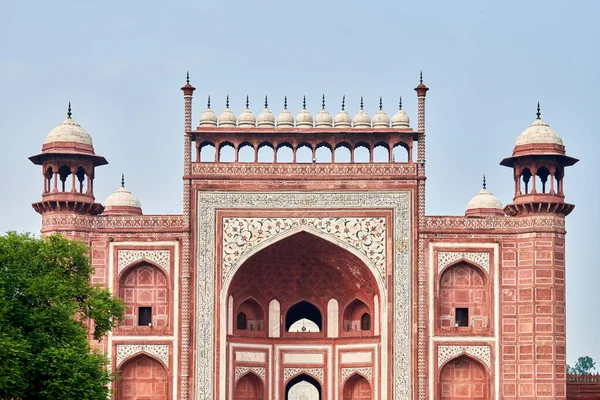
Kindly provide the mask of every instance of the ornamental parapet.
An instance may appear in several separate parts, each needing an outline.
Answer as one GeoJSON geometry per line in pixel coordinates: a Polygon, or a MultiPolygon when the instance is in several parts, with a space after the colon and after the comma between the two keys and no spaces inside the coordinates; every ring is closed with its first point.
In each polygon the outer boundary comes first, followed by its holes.
{"type": "Polygon", "coordinates": [[[518,230],[530,231],[533,229],[543,231],[552,231],[559,230],[564,232],[565,226],[565,218],[561,215],[536,215],[534,216],[521,217],[515,218],[511,217],[489,218],[471,218],[447,216],[426,216],[420,220],[419,228],[421,233],[468,233],[471,231],[479,232],[486,231],[509,230],[513,231],[518,230]]]}
{"type": "Polygon", "coordinates": [[[47,214],[42,217],[42,227],[59,230],[63,227],[70,230],[74,227],[83,227],[92,230],[143,230],[160,229],[164,231],[186,231],[189,223],[189,218],[182,215],[151,215],[129,216],[95,216],[75,214],[47,214]]]}

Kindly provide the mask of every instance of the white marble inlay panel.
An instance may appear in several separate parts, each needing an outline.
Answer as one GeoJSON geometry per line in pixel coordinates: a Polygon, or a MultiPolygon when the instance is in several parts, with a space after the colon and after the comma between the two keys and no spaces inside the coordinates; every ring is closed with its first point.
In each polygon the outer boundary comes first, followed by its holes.
{"type": "Polygon", "coordinates": [[[341,364],[362,363],[370,363],[372,360],[372,352],[345,352],[341,354],[341,364]]]}
{"type": "Polygon", "coordinates": [[[324,353],[283,353],[283,364],[324,364],[324,353]]]}
{"type": "Polygon", "coordinates": [[[235,357],[236,361],[245,362],[255,362],[264,363],[266,360],[266,356],[264,352],[252,352],[236,351],[235,353],[235,357]]]}

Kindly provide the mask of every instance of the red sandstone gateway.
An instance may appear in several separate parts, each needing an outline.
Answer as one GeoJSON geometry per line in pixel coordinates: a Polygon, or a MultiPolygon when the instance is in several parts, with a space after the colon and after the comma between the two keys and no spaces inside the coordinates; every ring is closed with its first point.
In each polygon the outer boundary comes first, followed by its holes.
{"type": "Polygon", "coordinates": [[[414,131],[400,101],[399,110],[390,118],[379,101],[379,110],[370,118],[362,98],[354,119],[343,109],[333,117],[324,106],[313,120],[305,105],[295,119],[287,107],[275,118],[266,99],[262,112],[255,118],[246,99],[246,109],[237,117],[228,107],[218,118],[208,103],[197,128],[192,129],[192,85],[185,84],[184,186],[182,215],[143,215],[140,202],[123,184],[103,205],[95,202],[93,187],[95,168],[108,162],[95,154],[90,135],[70,117],[48,134],[41,153],[30,158],[43,169],[43,198],[32,206],[42,215],[42,234],[58,233],[87,242],[96,271],[94,282],[108,286],[127,303],[125,322],[95,346],[108,353],[114,370],[120,370],[123,378],[115,384],[115,399],[293,400],[406,399],[539,399],[592,398],[597,392],[586,382],[567,382],[565,353],[565,217],[575,206],[565,203],[564,168],[578,161],[566,155],[561,137],[539,118],[518,137],[512,156],[501,162],[514,171],[515,193],[513,203],[505,207],[484,187],[469,203],[464,217],[427,216],[425,212],[425,100],[428,89],[421,81],[416,88],[418,104],[417,127],[414,131]]]}

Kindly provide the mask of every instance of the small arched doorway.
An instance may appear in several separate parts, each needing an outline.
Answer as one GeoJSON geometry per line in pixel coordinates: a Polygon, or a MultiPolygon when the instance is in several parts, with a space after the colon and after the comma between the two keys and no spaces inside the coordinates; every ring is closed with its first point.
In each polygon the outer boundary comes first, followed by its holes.
{"type": "Polygon", "coordinates": [[[264,400],[264,386],[262,381],[259,377],[254,374],[250,372],[238,380],[235,391],[234,400],[264,400]]]}
{"type": "Polygon", "coordinates": [[[165,369],[161,363],[155,359],[144,354],[127,361],[121,370],[121,379],[117,384],[117,400],[168,400],[168,394],[167,375],[165,369]]]}
{"type": "Polygon", "coordinates": [[[343,400],[372,400],[372,392],[371,387],[369,383],[363,376],[358,374],[355,374],[348,379],[347,379],[344,385],[343,396],[343,400]]]}
{"type": "Polygon", "coordinates": [[[445,400],[455,400],[472,399],[485,400],[489,399],[489,376],[486,368],[478,361],[468,356],[464,355],[450,361],[444,365],[440,373],[440,391],[439,398],[445,400]]]}
{"type": "Polygon", "coordinates": [[[318,381],[314,378],[305,374],[300,374],[289,381],[286,386],[285,393],[285,400],[321,400],[321,387],[318,381]]]}

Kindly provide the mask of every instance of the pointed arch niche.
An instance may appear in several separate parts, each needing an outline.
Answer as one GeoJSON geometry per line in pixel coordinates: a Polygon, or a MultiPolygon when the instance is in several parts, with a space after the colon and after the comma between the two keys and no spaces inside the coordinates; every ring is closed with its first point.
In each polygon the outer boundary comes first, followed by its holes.
{"type": "Polygon", "coordinates": [[[169,386],[167,370],[161,362],[148,354],[143,353],[131,358],[124,363],[121,368],[121,378],[117,383],[117,389],[116,400],[135,400],[139,399],[150,400],[165,400],[169,399],[169,386]]]}
{"type": "Polygon", "coordinates": [[[283,398],[286,400],[322,400],[322,390],[320,382],[310,375],[304,374],[300,374],[288,381],[285,387],[285,395],[283,398]]]}
{"type": "Polygon", "coordinates": [[[358,373],[354,373],[352,376],[345,380],[343,390],[343,400],[373,400],[373,395],[371,385],[365,377],[358,373]]]}
{"type": "Polygon", "coordinates": [[[444,363],[439,372],[438,385],[438,396],[435,397],[442,400],[471,399],[485,400],[490,399],[490,392],[491,388],[489,371],[483,363],[477,359],[467,354],[462,354],[444,363]]]}
{"type": "Polygon", "coordinates": [[[248,372],[236,381],[234,396],[233,399],[236,400],[265,400],[265,390],[263,381],[257,375],[252,372],[248,372]]]}

